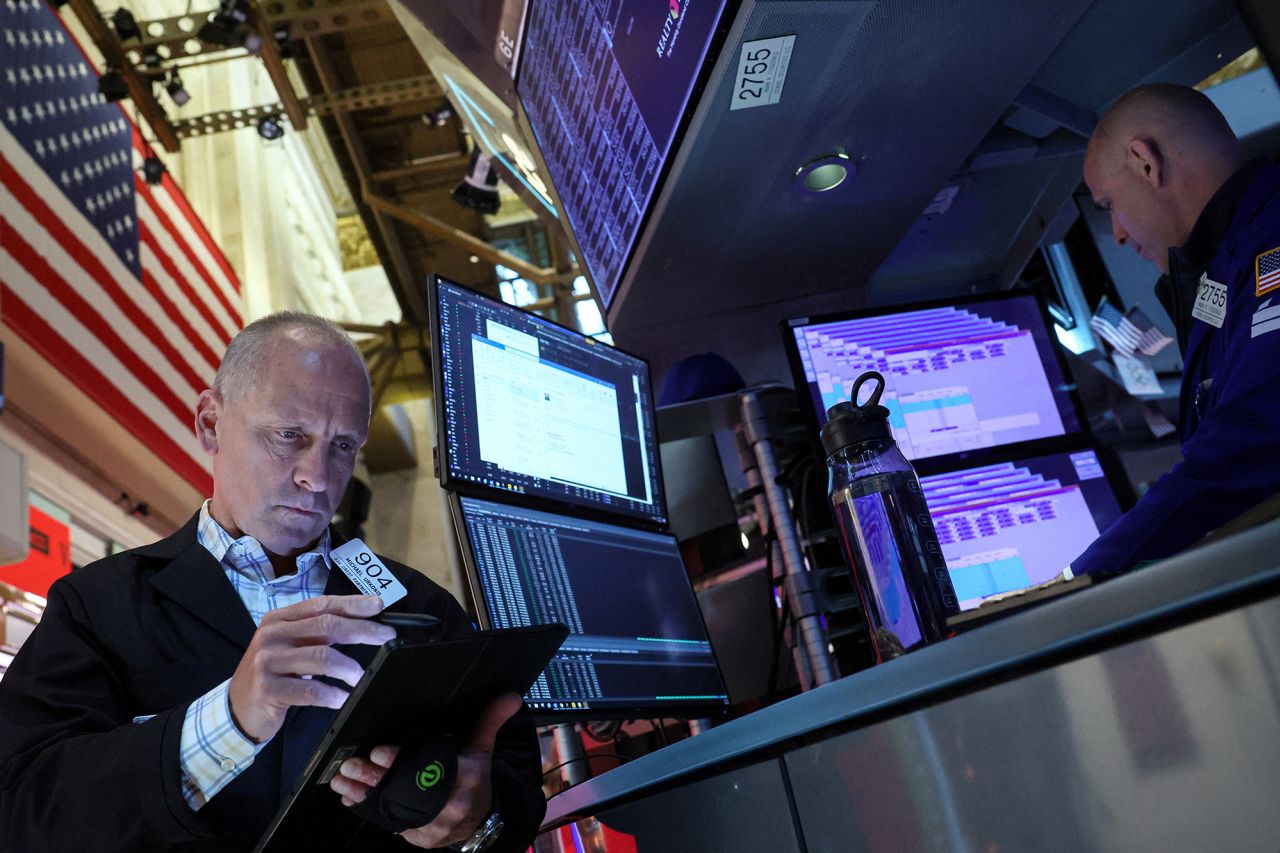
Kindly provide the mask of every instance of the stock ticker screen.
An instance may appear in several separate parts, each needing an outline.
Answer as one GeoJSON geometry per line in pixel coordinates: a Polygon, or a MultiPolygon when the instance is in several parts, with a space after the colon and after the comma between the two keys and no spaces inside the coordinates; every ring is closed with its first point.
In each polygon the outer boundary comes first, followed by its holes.
{"type": "Polygon", "coordinates": [[[881,403],[889,409],[893,436],[908,459],[920,459],[1079,432],[1080,424],[1040,306],[1032,294],[948,306],[811,322],[792,321],[790,336],[819,426],[826,423],[826,411],[837,402],[848,399],[855,379],[869,369],[883,374],[887,383],[881,403]]]}
{"type": "Polygon", "coordinates": [[[667,159],[724,5],[724,0],[545,0],[531,5],[516,88],[603,304],[608,308],[667,159]]]}
{"type": "Polygon", "coordinates": [[[668,521],[661,481],[649,369],[644,361],[534,315],[483,296],[446,280],[438,280],[436,304],[436,345],[443,385],[438,405],[442,407],[441,465],[447,467],[447,480],[553,500],[660,524],[668,521]]]}
{"type": "Polygon", "coordinates": [[[570,630],[570,636],[525,699],[534,712],[558,712],[661,709],[674,713],[681,706],[727,705],[727,694],[674,536],[464,497],[458,500],[484,605],[494,629],[562,621],[570,630]]]}
{"type": "Polygon", "coordinates": [[[1123,513],[1121,505],[1094,450],[1080,450],[979,466],[919,478],[962,610],[975,608],[988,596],[1035,586],[1058,575],[1123,513]]]}

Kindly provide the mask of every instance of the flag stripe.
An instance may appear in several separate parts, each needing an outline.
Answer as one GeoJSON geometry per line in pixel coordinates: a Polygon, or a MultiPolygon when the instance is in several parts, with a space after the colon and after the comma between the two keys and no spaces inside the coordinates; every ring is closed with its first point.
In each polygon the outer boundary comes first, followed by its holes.
{"type": "MultiPolygon", "coordinates": [[[[150,249],[153,263],[149,270],[170,295],[174,302],[189,311],[187,317],[192,324],[199,324],[198,330],[193,326],[201,342],[210,353],[223,351],[230,337],[221,331],[209,308],[208,301],[200,298],[195,289],[196,284],[176,267],[170,255],[163,251],[161,244],[164,239],[163,232],[151,229],[151,216],[140,207],[138,229],[140,246],[145,246],[150,249]]],[[[216,367],[219,359],[215,355],[210,363],[216,367]]]]}
{"type": "Polygon", "coordinates": [[[200,262],[200,266],[209,272],[219,286],[235,318],[240,318],[241,292],[239,282],[227,261],[170,176],[166,173],[160,186],[148,187],[158,205],[164,209],[170,220],[184,237],[184,242],[194,251],[200,262]]]}
{"type": "Polygon", "coordinates": [[[38,254],[15,229],[11,229],[4,239],[5,252],[18,263],[20,269],[8,274],[16,281],[26,275],[34,286],[43,286],[85,328],[114,354],[129,371],[178,419],[183,419],[188,410],[143,359],[123,341],[111,325],[38,254]]]}
{"type": "MultiPolygon", "coordinates": [[[[172,432],[163,428],[120,387],[124,372],[117,364],[112,371],[112,359],[89,341],[73,346],[41,314],[47,315],[62,328],[73,328],[75,324],[60,316],[60,306],[45,292],[45,305],[33,307],[14,289],[0,281],[0,296],[5,302],[6,324],[31,345],[40,351],[83,391],[122,424],[202,493],[211,494],[212,479],[206,463],[202,466],[194,452],[175,439],[172,432]],[[116,375],[108,377],[98,367],[106,368],[116,375]]],[[[194,437],[189,430],[184,434],[188,442],[194,443],[194,437]]],[[[8,259],[7,254],[0,250],[0,259],[8,259]]]]}
{"type": "MultiPolygon", "coordinates": [[[[149,318],[137,304],[125,298],[113,281],[109,281],[109,286],[101,287],[88,279],[82,267],[71,255],[73,236],[61,242],[56,239],[56,232],[39,219],[47,214],[36,199],[28,198],[22,203],[10,192],[7,179],[0,182],[0,200],[5,211],[1,219],[13,230],[15,240],[21,240],[47,269],[114,328],[125,330],[136,330],[133,336],[144,360],[164,376],[166,386],[175,397],[183,399],[205,387],[191,367],[179,357],[170,345],[173,335],[147,334],[138,327],[145,329],[149,318]]],[[[0,177],[8,164],[0,161],[0,177]]]]}
{"type": "MultiPolygon", "coordinates": [[[[132,273],[93,229],[74,229],[74,224],[82,221],[80,212],[62,196],[56,185],[29,156],[4,127],[0,126],[0,153],[13,171],[7,185],[15,174],[18,179],[14,188],[25,187],[32,194],[25,203],[26,210],[40,214],[41,226],[59,239],[50,242],[68,251],[76,247],[72,261],[84,268],[80,274],[73,275],[63,268],[64,277],[72,281],[87,275],[105,290],[109,287],[103,282],[131,282],[135,280],[132,273]]],[[[186,318],[195,312],[189,303],[173,298],[174,287],[167,296],[154,287],[149,287],[144,264],[143,287],[132,292],[146,316],[158,319],[163,311],[177,326],[182,335],[169,334],[164,337],[183,353],[186,364],[197,377],[192,383],[200,390],[208,386],[197,378],[218,367],[219,358],[214,349],[195,335],[186,318]]],[[[182,363],[175,361],[174,366],[180,368],[182,363]]]]}
{"type": "Polygon", "coordinates": [[[0,7],[0,35],[10,49],[0,48],[0,286],[0,319],[156,455],[158,461],[207,494],[211,467],[191,432],[192,400],[211,380],[222,348],[241,323],[239,284],[231,268],[170,177],[156,187],[140,183],[136,174],[143,152],[151,151],[120,105],[110,104],[97,92],[97,72],[46,0],[6,0],[0,7]]]}
{"type": "Polygon", "coordinates": [[[151,235],[144,225],[140,225],[141,282],[145,291],[158,303],[165,314],[181,332],[181,342],[190,352],[188,358],[200,375],[207,375],[209,370],[215,370],[220,362],[219,353],[224,347],[213,348],[208,342],[213,336],[181,290],[163,269],[153,250],[151,235]]]}
{"type": "Polygon", "coordinates": [[[0,296],[5,302],[6,323],[21,337],[39,350],[84,392],[122,423],[129,423],[131,432],[200,492],[207,495],[212,493],[212,478],[209,471],[197,464],[193,456],[177,445],[133,404],[109,381],[102,376],[85,356],[59,336],[56,331],[1,281],[0,296]]]}
{"type": "MultiPolygon", "coordinates": [[[[43,229],[46,239],[73,257],[78,270],[87,274],[128,319],[141,338],[151,342],[164,356],[167,361],[195,391],[204,390],[200,379],[187,363],[179,357],[166,336],[162,335],[150,318],[123,291],[118,281],[109,275],[102,266],[99,258],[88,252],[71,231],[46,208],[32,190],[19,179],[8,160],[0,159],[0,182],[22,208],[36,219],[37,234],[43,229]]],[[[38,281],[45,281],[44,275],[55,276],[65,294],[87,306],[84,297],[54,268],[45,252],[36,252],[28,238],[34,236],[26,229],[20,229],[7,213],[6,218],[22,251],[19,257],[28,261],[27,268],[34,273],[39,269],[38,281]]],[[[20,217],[22,212],[16,208],[12,216],[20,217]]],[[[58,254],[52,247],[45,247],[50,254],[58,254]]],[[[138,364],[151,372],[140,358],[138,364]]]]}
{"type": "Polygon", "coordinates": [[[150,202],[150,210],[156,221],[177,247],[177,252],[158,252],[162,259],[167,260],[166,268],[189,287],[202,279],[208,292],[217,298],[199,303],[201,312],[217,332],[223,336],[222,345],[229,341],[238,329],[238,324],[232,318],[240,313],[233,308],[206,268],[196,261],[190,246],[158,203],[156,196],[140,175],[135,175],[135,189],[141,201],[140,209],[147,207],[146,202],[150,202]],[[217,309],[218,316],[215,321],[213,308],[217,309]]]}

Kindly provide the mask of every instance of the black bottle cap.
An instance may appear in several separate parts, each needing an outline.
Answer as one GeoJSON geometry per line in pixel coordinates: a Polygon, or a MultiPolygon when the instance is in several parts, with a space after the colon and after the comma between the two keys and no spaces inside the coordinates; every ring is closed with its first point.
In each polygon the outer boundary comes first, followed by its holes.
{"type": "Polygon", "coordinates": [[[822,427],[821,436],[824,449],[828,457],[844,448],[870,440],[892,438],[892,433],[888,421],[890,411],[879,404],[885,385],[884,377],[877,371],[868,371],[860,376],[853,385],[850,402],[839,402],[827,411],[827,423],[822,427]],[[860,406],[856,403],[862,384],[874,379],[878,384],[866,402],[860,406]]]}

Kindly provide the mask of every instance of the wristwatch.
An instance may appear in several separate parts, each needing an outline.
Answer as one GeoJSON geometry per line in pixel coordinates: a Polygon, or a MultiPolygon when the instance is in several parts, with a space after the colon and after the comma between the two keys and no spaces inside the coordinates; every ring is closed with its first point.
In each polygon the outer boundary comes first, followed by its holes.
{"type": "Polygon", "coordinates": [[[494,809],[486,819],[479,825],[471,838],[450,847],[459,853],[481,853],[490,848],[500,835],[504,827],[504,822],[498,810],[494,809]]]}

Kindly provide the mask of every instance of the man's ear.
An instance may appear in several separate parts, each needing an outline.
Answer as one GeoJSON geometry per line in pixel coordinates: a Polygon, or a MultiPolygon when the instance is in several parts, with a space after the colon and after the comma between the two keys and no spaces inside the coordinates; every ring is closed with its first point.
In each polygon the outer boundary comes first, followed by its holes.
{"type": "Polygon", "coordinates": [[[1126,164],[1143,182],[1156,189],[1163,187],[1166,177],[1162,153],[1157,143],[1151,139],[1138,137],[1131,140],[1127,151],[1126,164]]]}
{"type": "Polygon", "coordinates": [[[195,430],[197,439],[205,453],[211,456],[217,455],[218,447],[218,440],[217,427],[222,414],[223,408],[219,399],[211,390],[206,390],[200,393],[197,403],[195,417],[195,430]]]}

